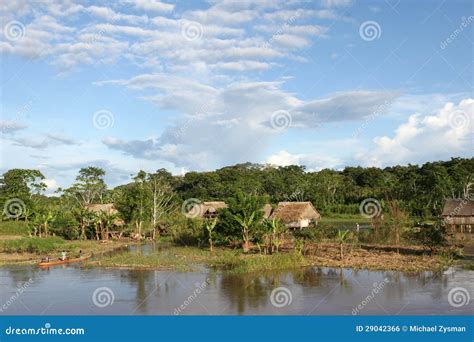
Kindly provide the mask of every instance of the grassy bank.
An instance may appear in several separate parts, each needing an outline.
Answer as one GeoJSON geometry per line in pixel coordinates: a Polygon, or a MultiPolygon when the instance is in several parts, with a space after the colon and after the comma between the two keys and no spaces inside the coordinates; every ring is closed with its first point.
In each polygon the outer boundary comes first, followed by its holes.
{"type": "Polygon", "coordinates": [[[77,256],[81,250],[83,254],[99,254],[108,252],[122,247],[128,244],[128,242],[122,241],[110,241],[106,243],[101,243],[97,241],[69,240],[65,240],[59,237],[37,238],[39,237],[29,237],[27,226],[24,222],[9,221],[5,222],[0,222],[0,265],[29,263],[33,264],[39,262],[43,257],[48,256],[53,258],[59,257],[61,252],[65,251],[72,256],[77,256]]]}
{"type": "Polygon", "coordinates": [[[311,265],[306,259],[299,255],[292,253],[285,253],[269,255],[245,254],[239,251],[222,248],[217,248],[212,255],[208,250],[195,247],[181,247],[173,246],[160,251],[156,251],[146,255],[140,255],[135,252],[127,252],[102,258],[97,261],[90,262],[89,265],[110,268],[120,268],[143,269],[189,271],[195,270],[201,265],[233,273],[247,273],[272,270],[290,269],[297,267],[311,265]]]}
{"type": "Polygon", "coordinates": [[[89,263],[93,266],[115,268],[169,270],[188,271],[197,269],[200,264],[229,273],[253,273],[274,270],[281,270],[307,266],[336,267],[346,267],[359,269],[382,270],[391,270],[413,272],[441,269],[445,264],[438,256],[420,255],[406,255],[390,252],[373,250],[369,251],[362,249],[346,250],[344,260],[340,261],[339,246],[335,244],[320,244],[317,250],[312,249],[307,255],[301,255],[292,251],[269,255],[251,254],[245,254],[240,251],[222,248],[217,248],[212,255],[208,250],[195,247],[178,247],[174,246],[153,252],[148,255],[139,255],[135,252],[128,252],[103,258],[98,261],[89,263]]]}

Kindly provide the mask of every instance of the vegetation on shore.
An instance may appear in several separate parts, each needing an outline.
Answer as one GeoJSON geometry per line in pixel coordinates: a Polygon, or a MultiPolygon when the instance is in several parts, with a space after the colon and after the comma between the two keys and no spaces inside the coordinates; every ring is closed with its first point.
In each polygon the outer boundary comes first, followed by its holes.
{"type": "Polygon", "coordinates": [[[45,197],[44,175],[38,170],[15,169],[5,172],[0,180],[0,205],[4,206],[0,226],[0,259],[11,259],[12,254],[32,260],[36,256],[53,255],[63,250],[72,254],[112,250],[131,241],[158,240],[165,235],[174,245],[189,246],[192,255],[181,250],[176,254],[156,253],[134,256],[128,261],[127,254],[107,257],[97,263],[104,266],[137,267],[154,267],[185,269],[201,259],[202,263],[213,267],[240,272],[300,266],[311,264],[344,267],[417,270],[450,263],[458,252],[449,246],[449,237],[443,222],[436,218],[446,197],[462,195],[469,196],[474,160],[457,158],[450,161],[429,163],[419,166],[372,168],[348,167],[341,171],[327,170],[308,172],[301,166],[274,167],[269,165],[243,164],[203,173],[191,172],[182,177],[173,176],[164,168],[150,174],[140,170],[131,182],[109,190],[104,180],[105,170],[93,166],[80,169],[75,181],[69,188],[58,189],[58,197],[45,197]],[[322,214],[322,220],[302,230],[291,230],[278,219],[264,217],[263,204],[274,204],[280,201],[310,201],[322,214]],[[207,200],[225,200],[227,207],[219,209],[212,219],[195,213],[197,204],[207,200]],[[418,246],[424,255],[405,255],[399,251],[407,246],[418,246]],[[106,203],[117,209],[113,212],[105,210],[91,211],[91,205],[106,203]],[[363,245],[389,246],[393,249],[363,249],[363,245]],[[374,205],[368,213],[360,208],[367,200],[374,205]]]}
{"type": "Polygon", "coordinates": [[[225,248],[215,248],[212,254],[206,249],[194,247],[186,247],[172,246],[143,255],[132,252],[122,253],[105,257],[97,261],[92,261],[87,264],[96,267],[142,269],[189,271],[196,270],[202,265],[229,273],[252,273],[275,270],[282,270],[308,266],[329,267],[340,267],[375,270],[392,270],[410,272],[416,272],[430,270],[439,270],[446,267],[436,255],[408,255],[374,250],[368,251],[360,248],[351,250],[347,258],[342,263],[339,259],[339,246],[334,244],[321,244],[317,250],[305,255],[291,251],[282,253],[268,255],[260,254],[246,254],[239,250],[233,250],[225,248]]]}

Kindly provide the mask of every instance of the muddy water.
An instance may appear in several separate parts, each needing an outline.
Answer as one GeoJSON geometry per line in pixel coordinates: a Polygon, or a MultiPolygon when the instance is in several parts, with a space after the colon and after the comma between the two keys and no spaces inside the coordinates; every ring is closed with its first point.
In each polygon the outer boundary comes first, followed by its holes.
{"type": "MultiPolygon", "coordinates": [[[[36,315],[174,315],[350,315],[354,314],[369,315],[470,315],[474,313],[473,301],[466,302],[467,296],[474,297],[474,271],[451,269],[441,274],[426,272],[411,274],[359,270],[310,267],[285,271],[240,275],[229,275],[203,268],[200,272],[177,272],[122,270],[85,269],[76,264],[42,269],[30,266],[14,266],[0,268],[0,315],[17,315],[21,314],[36,315]]],[[[147,246],[140,249],[140,253],[148,253],[155,247],[147,246]]]]}

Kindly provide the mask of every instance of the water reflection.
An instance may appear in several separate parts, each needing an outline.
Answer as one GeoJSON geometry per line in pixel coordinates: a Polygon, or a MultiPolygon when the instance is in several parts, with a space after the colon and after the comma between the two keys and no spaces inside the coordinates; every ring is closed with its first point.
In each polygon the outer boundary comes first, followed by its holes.
{"type": "MultiPolygon", "coordinates": [[[[385,282],[376,296],[365,304],[359,314],[370,315],[401,314],[453,314],[468,315],[473,313],[472,302],[460,308],[452,308],[447,301],[447,293],[454,287],[463,287],[474,294],[474,272],[458,269],[447,274],[428,272],[409,274],[398,272],[378,272],[358,270],[310,267],[284,271],[237,275],[225,274],[210,270],[199,272],[161,272],[157,271],[84,269],[70,266],[42,269],[28,266],[0,267],[0,304],[6,303],[22,284],[32,280],[31,285],[0,314],[70,314],[173,315],[180,306],[184,307],[178,314],[217,315],[225,314],[250,315],[270,314],[283,315],[351,314],[354,308],[364,301],[378,283],[385,282]],[[104,308],[97,308],[92,301],[92,294],[98,287],[108,287],[114,292],[115,298],[114,304],[104,308]],[[279,308],[272,305],[270,298],[272,291],[278,287],[285,287],[292,293],[292,300],[289,305],[279,308]],[[197,287],[205,282],[206,286],[194,297],[197,287]]],[[[148,253],[152,250],[136,249],[136,253],[148,253]]]]}

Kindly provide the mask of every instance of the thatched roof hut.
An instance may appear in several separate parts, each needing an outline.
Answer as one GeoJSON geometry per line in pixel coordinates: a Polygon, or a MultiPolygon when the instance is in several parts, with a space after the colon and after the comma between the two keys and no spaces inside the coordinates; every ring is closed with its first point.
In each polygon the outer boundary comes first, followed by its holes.
{"type": "Polygon", "coordinates": [[[196,204],[197,208],[196,211],[199,215],[200,216],[206,218],[213,218],[217,216],[217,213],[218,209],[228,208],[228,206],[225,202],[221,201],[210,201],[208,202],[202,202],[198,204],[196,204]]]}
{"type": "MultiPolygon", "coordinates": [[[[119,213],[117,209],[115,207],[113,203],[108,203],[104,204],[88,204],[85,206],[88,211],[98,214],[101,212],[105,212],[111,215],[118,215],[119,213]]],[[[117,217],[114,221],[114,225],[119,226],[121,226],[125,224],[125,223],[122,219],[118,218],[117,217]]]]}
{"type": "Polygon", "coordinates": [[[474,200],[470,199],[448,199],[445,203],[443,209],[441,216],[442,216],[445,223],[449,225],[474,225],[474,200]]]}
{"type": "Polygon", "coordinates": [[[308,226],[312,221],[319,220],[321,216],[320,216],[319,212],[315,209],[311,202],[279,202],[277,207],[270,216],[271,219],[276,218],[280,219],[287,227],[294,228],[303,228],[308,226]]]}

